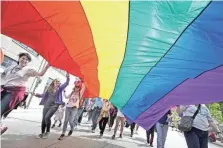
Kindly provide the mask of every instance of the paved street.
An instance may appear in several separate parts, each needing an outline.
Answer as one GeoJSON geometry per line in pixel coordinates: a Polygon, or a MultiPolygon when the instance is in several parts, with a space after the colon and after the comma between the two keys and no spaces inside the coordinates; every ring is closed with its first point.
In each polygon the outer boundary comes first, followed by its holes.
{"type": "MultiPolygon", "coordinates": [[[[57,139],[61,133],[61,128],[56,128],[52,130],[49,139],[45,140],[41,139],[35,139],[36,135],[40,134],[40,125],[42,110],[40,109],[32,109],[26,110],[20,109],[15,111],[5,120],[2,122],[7,125],[9,129],[2,137],[1,143],[3,148],[114,148],[139,148],[137,147],[143,148],[147,147],[146,142],[145,132],[143,129],[139,129],[139,133],[135,134],[133,138],[130,137],[130,129],[125,128],[124,134],[122,139],[118,139],[114,140],[111,139],[112,133],[106,130],[103,139],[98,138],[99,131],[96,131],[96,133],[91,133],[89,129],[90,129],[90,124],[85,124],[86,120],[84,117],[83,122],[78,128],[75,132],[72,137],[67,138],[62,141],[58,141],[57,139]]],[[[182,134],[174,131],[169,130],[165,148],[187,148],[184,138],[182,134]]],[[[222,148],[222,145],[217,146],[216,144],[210,144],[209,147],[212,148],[222,148]]],[[[156,147],[156,141],[155,143],[154,147],[156,147]]]]}

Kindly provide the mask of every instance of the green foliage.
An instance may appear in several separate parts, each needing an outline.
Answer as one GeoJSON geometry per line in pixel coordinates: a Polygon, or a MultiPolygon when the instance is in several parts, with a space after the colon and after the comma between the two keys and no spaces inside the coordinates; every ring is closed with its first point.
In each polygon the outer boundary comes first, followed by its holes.
{"type": "Polygon", "coordinates": [[[223,109],[223,103],[222,102],[220,103],[215,103],[208,105],[211,113],[212,117],[220,123],[223,123],[223,115],[222,111],[223,109]]]}

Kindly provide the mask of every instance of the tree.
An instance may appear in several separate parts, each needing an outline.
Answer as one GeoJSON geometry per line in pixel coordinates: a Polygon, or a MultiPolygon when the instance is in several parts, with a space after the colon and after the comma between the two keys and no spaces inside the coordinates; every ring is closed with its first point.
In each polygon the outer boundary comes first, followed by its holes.
{"type": "Polygon", "coordinates": [[[223,108],[223,103],[212,103],[214,104],[210,104],[209,107],[212,117],[220,123],[223,123],[223,115],[222,108],[223,110],[222,106],[223,108]]]}

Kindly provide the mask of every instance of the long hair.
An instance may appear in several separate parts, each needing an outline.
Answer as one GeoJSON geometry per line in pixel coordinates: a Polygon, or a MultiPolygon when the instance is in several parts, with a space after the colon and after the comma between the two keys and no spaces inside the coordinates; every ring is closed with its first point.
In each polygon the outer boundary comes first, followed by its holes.
{"type": "Polygon", "coordinates": [[[60,81],[58,79],[54,79],[49,86],[47,90],[47,92],[54,92],[54,85],[55,81],[60,81]]]}

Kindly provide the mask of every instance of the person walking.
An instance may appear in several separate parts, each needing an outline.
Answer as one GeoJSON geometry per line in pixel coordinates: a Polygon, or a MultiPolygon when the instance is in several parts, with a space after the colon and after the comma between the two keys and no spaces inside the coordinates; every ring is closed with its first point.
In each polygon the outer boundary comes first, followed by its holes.
{"type": "Polygon", "coordinates": [[[81,98],[83,94],[85,89],[85,85],[83,84],[84,85],[79,85],[76,83],[75,82],[75,86],[73,90],[69,96],[64,95],[66,96],[65,97],[69,99],[69,100],[66,106],[65,118],[63,126],[63,130],[61,135],[58,140],[62,140],[65,136],[65,134],[67,129],[68,121],[69,123],[71,128],[68,134],[68,136],[71,136],[73,132],[74,128],[74,119],[77,114],[78,109],[79,107],[79,103],[81,98]]]}
{"type": "Polygon", "coordinates": [[[113,126],[115,119],[117,115],[118,110],[117,109],[114,105],[110,104],[109,115],[110,113],[109,124],[109,131],[111,131],[111,129],[113,126]]]}
{"type": "Polygon", "coordinates": [[[103,103],[103,108],[102,106],[101,114],[99,116],[99,120],[98,118],[99,124],[100,134],[100,138],[102,137],[107,124],[109,120],[110,114],[109,115],[110,103],[107,101],[109,100],[104,100],[103,103]]]}
{"type": "Polygon", "coordinates": [[[125,118],[125,117],[120,110],[118,110],[116,120],[116,124],[114,129],[114,133],[112,137],[112,139],[115,139],[116,134],[120,123],[121,125],[119,138],[122,138],[124,128],[125,118]]]}
{"type": "Polygon", "coordinates": [[[98,120],[99,115],[100,115],[103,104],[102,99],[100,98],[95,98],[94,101],[93,109],[92,118],[92,129],[91,129],[93,134],[94,132],[95,134],[95,130],[97,126],[98,120]]]}
{"type": "Polygon", "coordinates": [[[222,142],[223,142],[223,135],[221,131],[220,131],[218,127],[214,122],[212,118],[209,110],[204,103],[200,105],[195,105],[181,106],[177,106],[177,111],[179,114],[183,113],[183,117],[182,118],[185,116],[189,116],[190,117],[195,116],[194,120],[193,121],[192,128],[190,131],[184,132],[184,134],[188,148],[208,148],[208,131],[210,127],[218,134],[222,142]]]}
{"type": "Polygon", "coordinates": [[[39,139],[41,138],[43,139],[47,139],[50,133],[51,122],[51,118],[55,113],[58,109],[58,108],[63,102],[62,97],[62,93],[64,89],[68,86],[70,79],[68,72],[66,76],[67,79],[65,83],[61,85],[60,86],[60,81],[57,79],[53,80],[53,81],[48,88],[45,94],[34,94],[36,93],[32,94],[37,97],[42,98],[40,105],[42,105],[44,106],[43,110],[43,114],[41,128],[41,134],[40,134],[35,138],[39,139]]]}
{"type": "Polygon", "coordinates": [[[168,131],[168,120],[169,122],[168,117],[169,119],[171,115],[171,111],[170,110],[156,123],[157,137],[157,148],[164,148],[167,135],[168,131]]]}
{"type": "Polygon", "coordinates": [[[152,147],[153,147],[154,135],[155,129],[155,125],[153,125],[150,129],[146,131],[147,139],[147,143],[152,147]]]}

